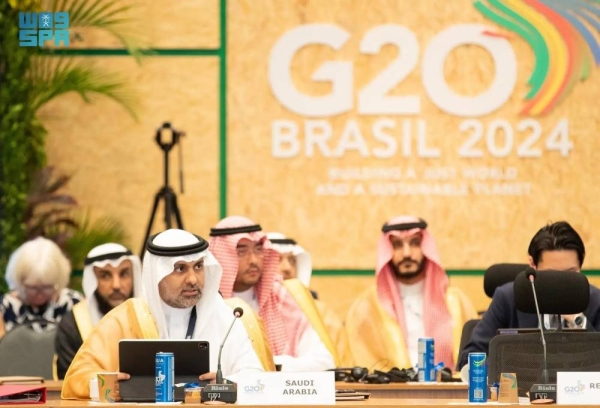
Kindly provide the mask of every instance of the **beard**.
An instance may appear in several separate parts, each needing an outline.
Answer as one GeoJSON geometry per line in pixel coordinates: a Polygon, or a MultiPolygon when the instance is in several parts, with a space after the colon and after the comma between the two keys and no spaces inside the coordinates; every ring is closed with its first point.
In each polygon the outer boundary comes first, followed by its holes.
{"type": "Polygon", "coordinates": [[[176,308],[182,309],[186,309],[196,305],[202,297],[203,293],[202,289],[196,286],[192,287],[185,288],[178,296],[174,296],[169,299],[169,301],[162,299],[170,306],[176,308]],[[198,293],[193,296],[186,295],[182,292],[187,291],[191,291],[195,289],[198,293]]]}
{"type": "Polygon", "coordinates": [[[260,280],[262,276],[262,269],[257,266],[253,264],[248,267],[243,273],[239,275],[241,279],[239,279],[242,283],[249,286],[253,286],[257,284],[260,280]]]}
{"type": "Polygon", "coordinates": [[[395,276],[399,280],[409,280],[419,276],[424,273],[427,260],[425,257],[420,263],[410,258],[406,258],[394,265],[393,261],[390,261],[390,265],[395,276]],[[401,272],[400,269],[401,265],[405,263],[412,263],[417,264],[417,269],[413,272],[401,272]]]}
{"type": "MultiPolygon", "coordinates": [[[[98,289],[94,293],[94,297],[96,298],[98,305],[99,311],[104,315],[108,313],[110,311],[117,306],[112,306],[109,302],[108,300],[98,293],[98,289]]],[[[132,292],[123,302],[128,299],[133,297],[133,290],[132,292]]]]}

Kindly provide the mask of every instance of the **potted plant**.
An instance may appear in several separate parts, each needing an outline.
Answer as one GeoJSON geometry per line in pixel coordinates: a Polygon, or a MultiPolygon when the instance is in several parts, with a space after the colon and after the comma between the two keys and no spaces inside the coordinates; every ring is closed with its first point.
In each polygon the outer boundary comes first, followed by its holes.
{"type": "Polygon", "coordinates": [[[28,204],[28,196],[35,174],[47,164],[44,145],[47,132],[37,115],[40,108],[55,98],[69,92],[76,92],[87,102],[91,101],[89,95],[99,95],[111,98],[135,117],[135,98],[125,82],[115,73],[97,69],[90,61],[78,61],[53,50],[19,46],[19,12],[40,11],[66,11],[70,13],[70,31],[82,28],[91,28],[105,31],[115,38],[137,58],[142,54],[141,41],[131,29],[132,19],[127,17],[134,6],[111,0],[11,0],[0,3],[0,84],[0,186],[0,293],[5,289],[4,273],[8,257],[28,236],[30,226],[24,222],[28,204]]]}
{"type": "Polygon", "coordinates": [[[110,242],[115,242],[127,246],[129,237],[122,223],[108,215],[93,219],[89,210],[81,209],[74,197],[64,192],[70,179],[67,175],[57,173],[53,167],[44,167],[32,177],[32,186],[27,197],[27,204],[23,218],[23,223],[26,227],[26,241],[41,236],[50,239],[57,243],[71,262],[73,270],[71,285],[74,289],[80,289],[81,273],[83,269],[86,255],[93,247],[110,242]]]}

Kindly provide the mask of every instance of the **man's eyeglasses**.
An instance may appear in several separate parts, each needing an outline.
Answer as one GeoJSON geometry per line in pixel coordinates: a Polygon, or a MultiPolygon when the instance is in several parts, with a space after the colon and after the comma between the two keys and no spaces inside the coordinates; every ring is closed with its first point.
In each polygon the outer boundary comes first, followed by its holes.
{"type": "Polygon", "coordinates": [[[32,294],[41,293],[49,295],[53,294],[58,288],[58,285],[38,285],[34,286],[30,285],[24,285],[25,291],[28,293],[32,294]]]}

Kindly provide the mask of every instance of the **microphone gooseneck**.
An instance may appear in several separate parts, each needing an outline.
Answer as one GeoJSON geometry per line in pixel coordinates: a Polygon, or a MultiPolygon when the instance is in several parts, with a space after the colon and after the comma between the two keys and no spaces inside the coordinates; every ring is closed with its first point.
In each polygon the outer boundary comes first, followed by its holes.
{"type": "Polygon", "coordinates": [[[223,384],[223,376],[221,366],[221,360],[222,350],[227,339],[237,319],[241,317],[244,312],[242,308],[237,307],[233,310],[234,318],[220,346],[219,350],[218,359],[218,363],[216,375],[216,384],[223,384]]]}
{"type": "Polygon", "coordinates": [[[531,284],[534,298],[534,302],[536,307],[537,316],[538,318],[541,335],[543,350],[543,360],[542,381],[543,385],[548,383],[547,354],[547,351],[546,340],[545,340],[543,324],[539,308],[535,286],[534,284],[535,274],[528,274],[528,277],[531,284]]]}

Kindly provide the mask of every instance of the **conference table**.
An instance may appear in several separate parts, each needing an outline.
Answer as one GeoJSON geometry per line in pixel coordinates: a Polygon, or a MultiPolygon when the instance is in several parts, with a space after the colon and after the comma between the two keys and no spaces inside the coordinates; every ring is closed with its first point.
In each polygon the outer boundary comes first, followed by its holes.
{"type": "MultiPolygon", "coordinates": [[[[362,392],[367,392],[371,394],[371,398],[380,399],[460,399],[466,400],[468,397],[468,386],[463,383],[420,383],[416,382],[404,383],[378,384],[350,383],[336,382],[336,389],[350,389],[362,392]]],[[[47,381],[43,384],[46,386],[48,400],[60,400],[60,394],[62,385],[62,381],[47,381]]]]}
{"type": "MultiPolygon", "coordinates": [[[[506,405],[490,402],[486,404],[469,404],[467,397],[467,385],[460,383],[434,383],[430,384],[418,383],[372,384],[344,383],[336,383],[336,389],[352,389],[371,393],[371,397],[367,400],[361,401],[337,401],[335,406],[341,408],[353,408],[366,407],[373,408],[399,406],[413,406],[421,408],[472,408],[476,406],[487,405],[491,406],[506,405]],[[417,397],[413,395],[431,395],[431,397],[417,397]],[[444,395],[457,395],[452,397],[444,397],[444,395]]],[[[20,407],[39,407],[43,406],[52,407],[77,408],[77,407],[114,408],[121,406],[153,407],[163,405],[174,405],[170,404],[141,403],[137,404],[130,403],[112,404],[84,401],[60,400],[61,381],[47,381],[43,384],[47,387],[47,402],[42,405],[13,405],[20,407]]],[[[562,408],[578,408],[593,407],[592,405],[561,405],[562,408]]],[[[305,404],[301,406],[286,405],[285,408],[306,408],[305,404]]],[[[204,404],[183,404],[187,406],[207,406],[204,404]]],[[[331,407],[324,405],[316,405],[311,408],[331,407]]]]}
{"type": "MultiPolygon", "coordinates": [[[[470,404],[464,399],[411,399],[372,398],[362,401],[343,401],[336,402],[335,407],[340,408],[360,408],[364,407],[375,408],[384,408],[396,406],[412,406],[422,408],[471,408],[484,405],[493,406],[505,405],[496,403],[480,404],[470,404]]],[[[35,407],[39,408],[43,406],[63,408],[76,408],[81,407],[88,408],[92,407],[99,408],[115,408],[121,406],[125,407],[133,405],[140,407],[172,406],[174,404],[146,403],[135,404],[105,403],[96,403],[85,401],[74,401],[52,400],[42,405],[16,405],[19,407],[35,407]]],[[[584,405],[561,405],[561,408],[577,408],[594,407],[584,405]]],[[[306,408],[306,405],[286,405],[285,408],[306,408]]],[[[183,405],[191,407],[209,406],[199,403],[183,405]]],[[[331,407],[331,405],[312,405],[311,408],[320,408],[331,407]]],[[[246,405],[245,407],[253,408],[266,407],[263,405],[246,405]]]]}
{"type": "Polygon", "coordinates": [[[382,384],[352,383],[336,382],[336,389],[350,389],[361,392],[367,392],[371,394],[371,398],[384,399],[466,399],[468,398],[468,385],[464,383],[447,382],[441,383],[423,383],[415,382],[382,384]]]}

